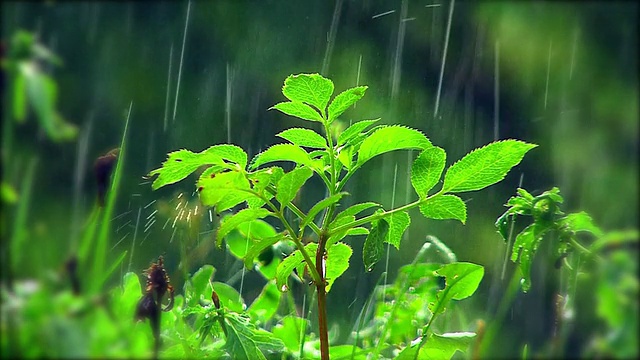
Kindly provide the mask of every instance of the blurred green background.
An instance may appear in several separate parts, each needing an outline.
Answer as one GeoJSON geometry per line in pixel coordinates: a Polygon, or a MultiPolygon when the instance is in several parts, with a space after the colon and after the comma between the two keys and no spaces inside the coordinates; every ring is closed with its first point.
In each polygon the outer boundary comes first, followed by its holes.
{"type": "MultiPolygon", "coordinates": [[[[290,126],[309,125],[267,109],[282,100],[281,85],[288,74],[318,72],[334,81],[337,92],[357,84],[370,86],[364,99],[342,117],[343,122],[382,117],[381,123],[406,125],[422,130],[434,144],[447,150],[449,165],[473,149],[497,139],[515,138],[540,145],[504,181],[485,191],[466,194],[469,220],[465,226],[453,221],[424,220],[416,209],[400,250],[391,249],[389,275],[393,279],[399,266],[409,263],[428,235],[436,235],[456,253],[459,260],[480,263],[487,271],[478,295],[468,302],[469,325],[494,313],[507,282],[500,277],[506,249],[493,224],[520,183],[535,195],[556,185],[562,190],[568,211],[586,210],[603,230],[638,228],[638,4],[634,2],[455,2],[448,31],[449,3],[434,1],[272,1],[116,2],[2,2],[2,41],[4,58],[13,34],[21,28],[36,34],[38,41],[62,59],[63,66],[44,65],[42,69],[58,83],[57,108],[62,117],[80,129],[75,141],[55,142],[46,137],[31,112],[25,124],[14,124],[8,136],[6,122],[12,121],[8,78],[3,78],[2,178],[18,187],[31,159],[37,159],[31,205],[28,210],[28,239],[18,278],[40,278],[60,269],[97,199],[92,162],[120,143],[127,111],[132,103],[123,184],[118,198],[109,255],[114,259],[136,241],[132,260],[124,259],[120,275],[129,270],[140,273],[157,255],[165,255],[165,264],[179,290],[185,275],[208,263],[217,267],[216,279],[239,288],[241,265],[224,251],[212,249],[214,223],[204,211],[172,228],[176,204],[186,198],[195,208],[192,181],[153,193],[143,176],[160,165],[170,151],[185,148],[198,152],[213,144],[229,142],[243,147],[252,156],[280,140],[273,135],[290,126]],[[180,251],[188,252],[191,262],[179,268],[180,251]]],[[[533,290],[517,297],[494,354],[512,357],[526,338],[531,350],[544,345],[553,321],[553,297],[560,273],[540,260],[533,270],[533,290]]],[[[409,181],[410,153],[392,153],[370,161],[345,189],[352,194],[343,205],[374,200],[389,208],[414,200],[409,181]]],[[[360,257],[362,237],[347,240],[355,248],[350,270],[336,282],[329,298],[329,321],[339,325],[343,337],[351,330],[357,315],[384,268],[380,263],[372,273],[364,273],[360,257]]],[[[311,181],[300,195],[300,207],[307,209],[324,196],[320,181],[311,181]]],[[[243,295],[247,301],[258,295],[263,282],[257,274],[245,274],[243,295]]],[[[586,346],[577,328],[575,348],[586,346]]]]}

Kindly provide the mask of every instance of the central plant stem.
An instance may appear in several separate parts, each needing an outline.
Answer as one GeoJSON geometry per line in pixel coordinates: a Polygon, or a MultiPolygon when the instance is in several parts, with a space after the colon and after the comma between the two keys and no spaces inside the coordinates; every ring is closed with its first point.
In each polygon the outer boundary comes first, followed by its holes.
{"type": "Polygon", "coordinates": [[[319,239],[316,255],[316,269],[320,277],[321,282],[316,282],[318,307],[319,332],[321,356],[321,360],[329,360],[329,355],[328,328],[327,323],[326,300],[326,281],[324,267],[324,256],[326,245],[327,237],[325,232],[321,232],[319,239]]]}

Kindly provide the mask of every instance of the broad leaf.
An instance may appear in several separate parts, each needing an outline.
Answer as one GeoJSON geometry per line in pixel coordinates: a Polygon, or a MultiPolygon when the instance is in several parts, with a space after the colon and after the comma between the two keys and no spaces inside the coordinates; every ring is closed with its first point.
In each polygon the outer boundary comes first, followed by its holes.
{"type": "Polygon", "coordinates": [[[521,285],[524,292],[529,290],[531,285],[530,274],[531,265],[533,261],[533,258],[544,235],[549,229],[548,225],[536,222],[528,226],[517,235],[512,250],[511,260],[515,262],[519,259],[519,264],[522,274],[521,285]]]}
{"type": "MultiPolygon", "coordinates": [[[[347,244],[341,243],[336,243],[330,246],[327,246],[326,251],[326,258],[325,267],[326,271],[325,275],[326,283],[326,291],[329,292],[334,281],[344,273],[349,268],[349,260],[352,254],[352,249],[347,244]]],[[[305,250],[311,255],[311,259],[314,267],[316,259],[315,256],[317,250],[318,243],[310,243],[305,246],[305,250]]],[[[302,275],[307,264],[303,262],[297,266],[298,274],[302,275]]]]}
{"type": "Polygon", "coordinates": [[[375,224],[373,224],[369,234],[367,237],[363,246],[363,263],[366,270],[371,271],[373,267],[382,257],[384,250],[383,243],[387,238],[389,230],[389,225],[383,218],[375,224]]]}
{"type": "Polygon", "coordinates": [[[211,297],[211,287],[210,285],[212,277],[215,272],[215,268],[210,265],[204,265],[194,273],[194,274],[186,285],[185,298],[189,306],[198,306],[200,299],[204,299],[209,300],[211,297]]]}
{"type": "Polygon", "coordinates": [[[425,217],[433,219],[455,219],[460,221],[464,224],[466,221],[466,204],[457,196],[448,194],[446,195],[439,195],[427,200],[420,205],[420,211],[425,217]]]}
{"type": "Polygon", "coordinates": [[[411,182],[413,187],[420,198],[425,198],[430,190],[438,183],[444,169],[446,158],[446,154],[443,149],[434,146],[426,149],[417,157],[413,163],[411,171],[411,182]]]}
{"type": "Polygon", "coordinates": [[[263,208],[259,208],[251,209],[247,208],[240,211],[232,216],[225,218],[221,223],[216,236],[218,244],[220,244],[222,239],[239,225],[245,222],[263,218],[270,215],[274,215],[271,212],[263,208]]]}
{"type": "Polygon", "coordinates": [[[447,333],[440,335],[432,333],[428,335],[427,339],[418,338],[411,342],[411,345],[402,350],[395,360],[412,360],[417,359],[421,360],[442,359],[451,359],[457,351],[466,352],[477,334],[470,332],[459,332],[457,333],[447,333]],[[421,341],[425,341],[424,346],[420,347],[421,341]],[[419,354],[415,355],[418,350],[419,354]]]}
{"type": "Polygon", "coordinates": [[[313,172],[311,169],[304,167],[299,167],[285,174],[280,180],[277,185],[277,191],[276,198],[280,203],[284,207],[294,199],[297,193],[307,180],[312,176],[313,172]]]}
{"type": "MultiPolygon", "coordinates": [[[[298,249],[284,259],[278,266],[276,272],[276,282],[277,286],[280,291],[284,292],[289,290],[288,279],[293,270],[297,267],[304,262],[304,258],[302,254],[298,249]]],[[[308,254],[313,258],[316,254],[308,254]]]]}
{"type": "Polygon", "coordinates": [[[363,97],[368,87],[366,86],[360,86],[346,90],[335,97],[329,106],[328,111],[328,120],[330,124],[333,121],[351,106],[363,97]]]}
{"type": "Polygon", "coordinates": [[[389,243],[399,250],[400,242],[404,233],[410,224],[410,218],[409,214],[405,210],[405,212],[392,213],[391,215],[385,217],[384,220],[389,224],[389,230],[386,237],[385,242],[389,243]]]}
{"type": "Polygon", "coordinates": [[[446,287],[437,293],[437,299],[436,303],[429,304],[429,310],[435,315],[444,312],[450,300],[462,300],[472,295],[476,290],[484,274],[484,267],[471,263],[459,262],[444,265],[436,271],[437,275],[445,277],[446,287]]]}
{"type": "Polygon", "coordinates": [[[592,219],[587,213],[583,211],[583,212],[569,214],[564,218],[560,220],[560,224],[567,226],[571,230],[575,232],[589,232],[597,236],[602,236],[603,232],[594,224],[592,219]]]}
{"type": "Polygon", "coordinates": [[[281,296],[281,292],[276,287],[275,281],[269,281],[263,288],[260,294],[253,302],[247,311],[253,321],[254,322],[258,321],[263,324],[269,320],[274,316],[278,309],[281,296]]]}
{"type": "Polygon", "coordinates": [[[447,171],[444,179],[443,192],[459,192],[479,190],[501,181],[511,169],[519,163],[527,152],[538,145],[531,144],[516,140],[504,140],[498,141],[472,151],[450,167],[447,171]]]}
{"type": "Polygon", "coordinates": [[[316,148],[323,149],[327,148],[327,144],[326,139],[316,132],[312,130],[308,129],[300,128],[290,128],[276,135],[282,138],[289,141],[295,145],[303,147],[316,148]]]}
{"type": "Polygon", "coordinates": [[[323,121],[322,116],[318,112],[318,111],[308,105],[301,102],[295,101],[289,102],[282,102],[277,104],[270,108],[278,110],[285,114],[296,117],[301,119],[306,120],[321,122],[323,121]]]}
{"type": "Polygon", "coordinates": [[[214,174],[210,177],[202,177],[198,180],[197,185],[202,203],[206,206],[216,206],[218,212],[228,209],[255,196],[246,191],[250,189],[249,181],[246,178],[243,173],[236,171],[230,171],[218,174],[214,174]]]}
{"type": "Polygon", "coordinates": [[[194,153],[188,150],[182,149],[168,154],[167,160],[163,163],[161,168],[152,170],[148,176],[159,175],[153,182],[152,187],[155,190],[163,186],[177,182],[185,178],[196,170],[200,166],[204,165],[223,164],[222,158],[218,155],[204,152],[198,153],[194,153]]]}
{"type": "Polygon", "coordinates": [[[279,353],[283,351],[285,347],[283,342],[271,333],[264,330],[258,329],[251,323],[247,317],[230,312],[226,312],[224,318],[227,332],[226,349],[234,358],[241,359],[266,359],[265,354],[279,353]]]}
{"type": "Polygon", "coordinates": [[[363,141],[358,152],[358,164],[361,165],[375,156],[391,151],[403,149],[418,149],[422,150],[433,146],[426,136],[417,130],[401,126],[390,126],[382,127],[375,131],[363,141]]]}
{"type": "Polygon", "coordinates": [[[257,219],[252,221],[245,222],[238,225],[235,230],[228,234],[226,238],[226,243],[229,250],[236,258],[244,258],[254,242],[267,238],[276,236],[278,234],[273,227],[265,221],[257,219]]]}
{"type": "Polygon", "coordinates": [[[240,169],[245,169],[247,164],[248,158],[247,154],[245,153],[243,149],[237,146],[229,144],[221,144],[217,145],[214,145],[202,152],[211,155],[216,155],[220,157],[225,160],[238,164],[240,169]]]}
{"type": "Polygon", "coordinates": [[[272,146],[254,157],[249,167],[253,169],[270,162],[279,161],[288,161],[309,166],[312,166],[311,158],[307,152],[299,146],[291,144],[278,144],[272,146]]]}
{"type": "MultiPolygon", "coordinates": [[[[353,205],[336,215],[334,221],[336,221],[341,218],[347,216],[354,216],[361,212],[374,207],[380,208],[382,207],[380,204],[372,202],[364,202],[366,203],[361,203],[353,205]]],[[[334,226],[330,225],[330,227],[336,227],[334,226]]]]}
{"type": "Polygon", "coordinates": [[[282,340],[291,354],[292,353],[298,353],[300,349],[300,345],[302,341],[301,336],[304,336],[304,332],[300,330],[309,326],[309,321],[303,318],[287,315],[273,329],[273,334],[282,340]]]}
{"type": "MultiPolygon", "coordinates": [[[[225,283],[219,282],[214,282],[210,284],[216,292],[219,298],[222,305],[223,306],[228,309],[235,312],[243,312],[245,308],[245,303],[241,296],[236,289],[229,285],[225,283]]],[[[211,296],[211,291],[208,291],[208,295],[211,296]]]]}
{"type": "Polygon", "coordinates": [[[254,263],[254,259],[262,253],[266,249],[270,247],[280,241],[286,237],[281,233],[274,236],[262,238],[259,238],[251,244],[251,246],[244,256],[244,263],[247,268],[251,269],[254,263]]]}
{"type": "Polygon", "coordinates": [[[340,192],[324,199],[314,205],[309,211],[305,217],[300,224],[300,230],[304,229],[308,224],[312,222],[318,213],[330,206],[338,202],[343,196],[348,195],[348,192],[340,192]]]}
{"type": "Polygon", "coordinates": [[[297,75],[290,75],[285,81],[282,91],[283,95],[292,101],[296,101],[306,103],[315,107],[324,114],[325,109],[334,89],[334,86],[332,81],[317,74],[299,74],[297,75]]]}
{"type": "Polygon", "coordinates": [[[342,132],[338,137],[337,145],[342,145],[348,143],[352,139],[358,135],[368,127],[380,120],[380,118],[372,120],[365,120],[354,123],[342,132]]]}

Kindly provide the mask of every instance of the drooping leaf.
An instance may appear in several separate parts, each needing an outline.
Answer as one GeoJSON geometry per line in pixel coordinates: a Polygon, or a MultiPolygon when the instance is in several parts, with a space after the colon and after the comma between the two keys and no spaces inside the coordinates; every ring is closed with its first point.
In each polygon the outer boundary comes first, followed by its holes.
{"type": "Polygon", "coordinates": [[[397,212],[385,217],[384,220],[388,223],[389,227],[386,238],[385,237],[385,242],[389,243],[399,250],[400,242],[404,233],[410,224],[410,217],[407,211],[403,212],[397,212]]]}
{"type": "Polygon", "coordinates": [[[324,114],[325,109],[334,89],[334,86],[332,81],[317,74],[298,74],[296,75],[290,75],[285,81],[282,91],[283,95],[292,101],[296,101],[306,103],[315,107],[324,114]]]}
{"type": "Polygon", "coordinates": [[[384,219],[380,219],[376,224],[372,224],[372,227],[367,237],[363,246],[363,263],[366,270],[371,271],[373,267],[382,257],[384,250],[383,243],[387,238],[389,230],[389,225],[384,219]]]}
{"type": "Polygon", "coordinates": [[[450,300],[461,300],[470,296],[475,292],[483,277],[484,273],[484,267],[471,263],[460,262],[447,264],[436,271],[438,275],[445,277],[446,287],[437,293],[437,301],[429,305],[429,309],[434,315],[444,312],[450,300]]]}
{"type": "Polygon", "coordinates": [[[380,120],[380,118],[376,119],[370,120],[363,120],[352,124],[339,135],[337,143],[338,145],[342,145],[348,143],[352,139],[357,136],[368,127],[380,120]]]}
{"type": "Polygon", "coordinates": [[[583,212],[569,214],[564,218],[560,220],[560,226],[565,225],[571,230],[575,232],[589,232],[597,236],[602,236],[603,232],[594,224],[592,219],[586,212],[582,211],[583,212]]]}
{"type": "Polygon", "coordinates": [[[271,237],[260,238],[253,242],[244,257],[244,263],[247,268],[251,269],[254,263],[254,259],[266,249],[270,247],[285,238],[283,232],[271,237]]]}
{"type": "Polygon", "coordinates": [[[519,264],[522,274],[521,284],[523,292],[527,292],[530,288],[531,284],[530,275],[530,271],[533,258],[544,235],[549,229],[549,224],[545,223],[535,222],[524,229],[517,235],[513,246],[511,259],[514,263],[519,259],[519,264]]]}
{"type": "Polygon", "coordinates": [[[248,309],[247,312],[253,321],[258,321],[263,324],[272,318],[275,314],[277,312],[281,296],[281,292],[276,287],[275,281],[269,281],[263,288],[261,292],[248,309]]]}
{"type": "Polygon", "coordinates": [[[322,116],[318,112],[318,111],[306,104],[298,101],[291,101],[289,102],[282,102],[277,104],[270,108],[278,110],[285,114],[299,118],[305,120],[321,122],[323,121],[322,116]]]}
{"type": "Polygon", "coordinates": [[[466,221],[466,204],[456,195],[447,194],[445,195],[439,195],[429,199],[420,205],[420,211],[425,217],[433,219],[455,219],[460,221],[464,224],[466,221]]]}
{"type": "Polygon", "coordinates": [[[222,220],[218,229],[216,237],[218,244],[221,244],[221,240],[230,232],[236,228],[239,225],[245,222],[263,218],[267,216],[274,215],[266,209],[262,208],[247,208],[240,211],[232,216],[226,218],[222,220]]]}
{"type": "Polygon", "coordinates": [[[292,144],[303,147],[326,149],[327,147],[327,143],[325,138],[313,130],[301,128],[290,128],[276,135],[282,138],[291,142],[292,144]]]}
{"type": "Polygon", "coordinates": [[[444,169],[446,158],[446,154],[444,150],[435,146],[426,149],[417,157],[413,163],[411,171],[411,182],[416,192],[420,198],[425,198],[430,190],[438,183],[444,169]]]}
{"type": "Polygon", "coordinates": [[[417,130],[401,126],[390,126],[382,127],[375,131],[362,142],[359,149],[357,163],[361,165],[375,156],[391,151],[403,149],[416,149],[423,150],[432,146],[432,144],[426,136],[417,130]]]}
{"type": "Polygon", "coordinates": [[[444,179],[443,192],[459,192],[479,190],[501,181],[511,169],[519,163],[527,152],[538,145],[531,144],[516,140],[504,140],[495,142],[474,150],[448,168],[444,179]]]}
{"type": "Polygon", "coordinates": [[[345,111],[363,97],[368,87],[366,86],[359,86],[344,91],[335,97],[329,106],[328,111],[328,118],[329,124],[336,119],[345,111]]]}
{"type": "Polygon", "coordinates": [[[241,359],[266,359],[265,354],[269,355],[273,353],[278,353],[283,351],[285,347],[283,342],[271,333],[261,329],[257,329],[249,320],[247,317],[231,312],[226,312],[224,318],[227,331],[227,338],[225,346],[227,350],[234,358],[241,359]]]}
{"type": "Polygon", "coordinates": [[[282,206],[285,206],[293,200],[300,189],[309,178],[313,175],[313,171],[311,169],[304,167],[299,167],[285,174],[280,180],[277,185],[277,191],[276,198],[282,206]]]}
{"type": "Polygon", "coordinates": [[[475,333],[469,332],[460,332],[456,333],[447,333],[440,335],[432,333],[428,335],[427,339],[417,338],[399,354],[396,360],[412,360],[417,359],[421,360],[442,359],[451,359],[457,350],[464,353],[468,349],[476,335],[475,333]],[[421,341],[427,341],[422,347],[419,346],[421,341]],[[419,353],[416,357],[417,350],[419,353]]]}
{"type": "Polygon", "coordinates": [[[261,153],[255,156],[250,165],[250,169],[255,169],[260,166],[267,163],[277,161],[290,161],[298,164],[302,164],[311,167],[313,164],[311,159],[306,151],[297,145],[291,144],[276,144],[261,153]]]}
{"type": "Polygon", "coordinates": [[[344,196],[349,193],[344,192],[340,192],[324,199],[314,205],[309,211],[305,217],[300,224],[300,230],[304,229],[309,223],[313,222],[315,216],[323,210],[332,205],[336,203],[344,196]]]}

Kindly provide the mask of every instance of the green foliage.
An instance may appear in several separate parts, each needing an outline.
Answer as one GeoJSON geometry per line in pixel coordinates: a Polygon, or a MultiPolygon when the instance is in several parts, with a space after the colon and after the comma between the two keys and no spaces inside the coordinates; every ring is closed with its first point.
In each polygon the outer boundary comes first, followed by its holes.
{"type": "MultiPolygon", "coordinates": [[[[285,81],[282,93],[290,101],[277,104],[271,108],[303,120],[319,122],[325,130],[323,135],[311,129],[291,128],[278,134],[286,143],[273,145],[253,158],[247,167],[246,153],[233,145],[216,145],[198,154],[183,150],[170,154],[161,168],[152,171],[149,175],[157,175],[153,189],[182,180],[198,168],[205,167],[196,184],[202,203],[221,212],[245,203],[248,207],[222,220],[217,235],[218,245],[225,237],[230,251],[250,268],[260,256],[283,244],[292,243],[296,249],[279,263],[272,276],[262,273],[269,279],[275,277],[275,284],[270,281],[251,312],[253,321],[266,322],[273,314],[268,308],[274,306],[274,288],[285,293],[290,287],[289,280],[294,271],[298,279],[303,279],[308,275],[319,291],[328,292],[332,284],[348,269],[352,248],[341,241],[347,236],[367,235],[363,245],[363,260],[365,269],[370,270],[383,256],[385,242],[399,249],[403,235],[411,223],[408,211],[417,206],[426,218],[466,221],[466,206],[463,200],[452,193],[479,190],[502,180],[511,168],[521,161],[525,153],[536,146],[515,140],[500,141],[475,150],[453,165],[445,172],[443,188],[430,196],[429,192],[438,184],[445,168],[446,152],[435,145],[419,130],[397,125],[382,125],[371,128],[378,120],[357,121],[342,132],[331,135],[331,124],[341,115],[365,95],[367,87],[361,86],[346,90],[331,99],[334,89],[333,82],[317,74],[290,75],[285,81]],[[411,182],[418,196],[417,200],[396,209],[384,210],[379,204],[368,202],[351,206],[336,215],[337,206],[347,193],[342,190],[347,182],[366,162],[379,155],[396,150],[419,150],[412,167],[411,182]],[[308,180],[316,174],[327,187],[328,196],[307,210],[298,208],[296,198],[308,180]],[[276,218],[283,226],[280,232],[271,231],[259,236],[247,230],[267,216],[276,218]],[[295,168],[285,172],[280,167],[260,168],[266,164],[283,161],[295,163],[295,168]],[[316,235],[315,241],[303,245],[306,228],[316,235]],[[316,258],[325,261],[322,272],[316,269],[316,258]],[[372,214],[360,216],[362,212],[376,208],[372,214]],[[297,221],[288,220],[291,214],[297,221]]],[[[474,264],[456,263],[442,267],[433,275],[447,278],[444,293],[438,293],[429,307],[433,314],[429,323],[444,310],[451,299],[458,300],[471,295],[482,277],[483,269],[474,264]]],[[[450,356],[467,341],[465,336],[437,335],[429,332],[428,326],[420,343],[432,343],[424,348],[436,355],[450,356]]],[[[228,341],[235,351],[242,351],[243,356],[260,356],[259,344],[246,343],[248,324],[228,341]]],[[[228,308],[239,313],[242,309],[240,296],[216,283],[221,302],[228,308]]],[[[289,332],[288,327],[297,321],[292,319],[284,326],[275,328],[280,335],[289,332]]],[[[303,346],[301,342],[285,343],[290,352],[303,346]]],[[[320,333],[321,352],[325,353],[330,349],[320,333]]],[[[238,318],[225,318],[225,323],[246,324],[238,318]]],[[[332,346],[330,352],[337,354],[347,350],[332,346]]],[[[321,314],[319,321],[326,322],[321,314]]]]}

